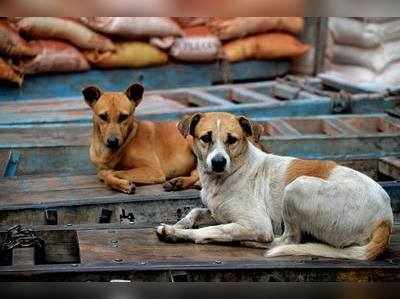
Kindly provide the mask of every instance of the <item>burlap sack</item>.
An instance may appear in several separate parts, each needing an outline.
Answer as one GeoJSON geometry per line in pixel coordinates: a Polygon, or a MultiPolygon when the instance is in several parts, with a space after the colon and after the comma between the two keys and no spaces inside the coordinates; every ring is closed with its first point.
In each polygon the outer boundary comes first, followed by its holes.
{"type": "Polygon", "coordinates": [[[281,33],[267,33],[233,41],[228,43],[223,46],[224,56],[228,61],[233,62],[251,59],[270,59],[296,57],[303,55],[309,50],[309,46],[301,42],[296,38],[289,34],[281,33]]]}
{"type": "Polygon", "coordinates": [[[29,46],[25,40],[21,38],[17,32],[11,27],[7,21],[0,20],[0,53],[10,56],[34,56],[35,54],[33,50],[29,46]]]}
{"type": "Polygon", "coordinates": [[[54,38],[61,39],[68,41],[74,45],[83,49],[93,49],[101,51],[108,51],[114,49],[114,44],[107,38],[95,32],[83,25],[73,20],[53,17],[27,17],[18,21],[17,25],[20,31],[37,38],[50,39],[54,38]]]}
{"type": "Polygon", "coordinates": [[[47,40],[30,41],[29,45],[38,53],[33,59],[23,59],[19,62],[18,67],[22,73],[27,74],[54,72],[76,72],[88,70],[90,67],[84,56],[75,48],[72,46],[63,42],[47,40]]]}
{"type": "Polygon", "coordinates": [[[5,81],[10,82],[19,86],[21,86],[23,81],[23,76],[17,72],[14,68],[3,59],[0,56],[0,81],[5,81]]]}
{"type": "Polygon", "coordinates": [[[223,40],[239,38],[254,34],[264,33],[273,30],[286,31],[293,34],[298,34],[304,29],[304,19],[301,17],[238,17],[222,20],[217,18],[210,22],[209,25],[213,33],[223,40]]]}
{"type": "Polygon", "coordinates": [[[157,48],[147,43],[141,42],[124,42],[116,44],[116,52],[111,52],[99,53],[95,51],[89,51],[85,52],[85,56],[90,63],[95,66],[101,68],[136,68],[155,65],[161,65],[167,63],[169,56],[157,48]]]}
{"type": "Polygon", "coordinates": [[[213,17],[174,17],[174,20],[176,20],[176,22],[184,28],[189,27],[204,25],[209,22],[212,18],[213,17]]]}
{"type": "Polygon", "coordinates": [[[181,29],[177,23],[170,18],[164,17],[80,17],[81,22],[97,31],[109,34],[121,36],[130,39],[132,39],[143,36],[151,37],[180,36],[182,33],[181,29]]]}

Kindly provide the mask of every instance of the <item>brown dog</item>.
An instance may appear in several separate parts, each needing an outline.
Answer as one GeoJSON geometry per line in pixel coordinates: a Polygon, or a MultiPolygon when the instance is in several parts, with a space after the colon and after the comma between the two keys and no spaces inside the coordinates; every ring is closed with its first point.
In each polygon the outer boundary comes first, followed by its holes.
{"type": "Polygon", "coordinates": [[[112,188],[127,193],[134,193],[136,184],[156,184],[165,183],[164,187],[167,191],[191,188],[198,180],[198,174],[196,168],[196,159],[193,151],[191,138],[186,139],[179,133],[176,123],[172,122],[157,123],[148,121],[139,121],[135,119],[134,114],[136,108],[142,100],[144,89],[140,84],[133,84],[124,92],[104,92],[93,86],[87,87],[82,91],[85,101],[91,108],[93,112],[93,127],[90,151],[90,159],[98,169],[98,177],[112,188]]]}

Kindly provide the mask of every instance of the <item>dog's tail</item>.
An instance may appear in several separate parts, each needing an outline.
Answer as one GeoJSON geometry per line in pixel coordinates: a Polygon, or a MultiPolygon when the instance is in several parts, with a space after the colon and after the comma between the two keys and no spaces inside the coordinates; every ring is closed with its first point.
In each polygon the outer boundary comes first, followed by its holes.
{"type": "Polygon", "coordinates": [[[336,248],[328,245],[315,243],[296,244],[286,245],[281,245],[268,250],[265,255],[266,257],[287,256],[295,255],[296,256],[317,256],[331,258],[356,259],[357,260],[374,260],[388,247],[391,230],[391,223],[387,221],[383,221],[378,223],[372,233],[370,241],[365,246],[353,246],[345,248],[336,248]]]}

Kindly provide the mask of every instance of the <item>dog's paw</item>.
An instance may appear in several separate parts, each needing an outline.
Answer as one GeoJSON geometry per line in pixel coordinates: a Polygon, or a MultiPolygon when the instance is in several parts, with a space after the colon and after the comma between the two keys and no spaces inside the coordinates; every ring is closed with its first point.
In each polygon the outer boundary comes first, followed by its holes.
{"type": "Polygon", "coordinates": [[[159,239],[160,240],[166,242],[175,243],[177,242],[177,238],[175,235],[175,229],[173,226],[164,224],[161,224],[161,225],[157,227],[156,232],[159,239]]]}
{"type": "Polygon", "coordinates": [[[166,191],[179,191],[185,189],[185,185],[184,178],[179,177],[170,180],[165,183],[164,184],[163,186],[166,191]]]}
{"type": "Polygon", "coordinates": [[[126,180],[121,180],[120,184],[120,191],[127,194],[131,194],[135,193],[136,187],[134,183],[126,180]]]}

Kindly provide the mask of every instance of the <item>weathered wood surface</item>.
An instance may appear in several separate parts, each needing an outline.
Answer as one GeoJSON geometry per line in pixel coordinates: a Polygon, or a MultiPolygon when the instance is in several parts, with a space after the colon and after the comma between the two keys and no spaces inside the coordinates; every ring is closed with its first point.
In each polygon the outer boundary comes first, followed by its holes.
{"type": "Polygon", "coordinates": [[[51,255],[33,265],[8,265],[0,266],[0,281],[25,280],[76,281],[80,280],[107,281],[114,279],[126,279],[134,281],[173,281],[177,280],[198,281],[359,281],[400,281],[400,229],[398,219],[396,222],[388,251],[375,261],[369,262],[303,257],[290,257],[268,258],[262,257],[265,250],[241,247],[230,244],[211,244],[203,245],[188,243],[168,244],[157,240],[154,228],[134,229],[120,226],[108,229],[87,229],[38,231],[38,235],[47,243],[47,253],[51,255]],[[54,254],[55,249],[61,251],[63,255],[54,254]],[[61,244],[68,245],[61,248],[61,244]]]}
{"type": "MultiPolygon", "coordinates": [[[[375,158],[400,155],[400,120],[385,114],[370,114],[366,115],[331,115],[307,117],[275,118],[269,118],[263,117],[254,119],[265,126],[265,134],[262,138],[262,142],[268,151],[281,155],[286,155],[304,158],[338,159],[375,158]]],[[[61,174],[65,175],[94,174],[95,170],[90,161],[88,146],[90,141],[91,129],[90,124],[64,124],[52,125],[45,125],[7,126],[0,127],[0,165],[4,171],[4,162],[11,151],[19,156],[14,175],[30,175],[61,174]]]]}
{"type": "Polygon", "coordinates": [[[37,98],[50,98],[56,96],[68,97],[79,96],[81,91],[86,86],[100,84],[106,89],[113,90],[125,90],[133,81],[139,81],[143,83],[147,89],[159,89],[183,87],[204,86],[210,86],[216,83],[223,83],[246,80],[265,80],[284,75],[289,71],[290,65],[289,61],[276,60],[278,61],[248,61],[222,66],[218,62],[203,64],[176,64],[172,63],[162,66],[139,69],[126,69],[102,71],[98,70],[94,70],[83,73],[39,75],[31,76],[25,80],[23,86],[19,89],[3,85],[0,87],[0,101],[5,100],[19,100],[37,98]]]}
{"type": "MultiPolygon", "coordinates": [[[[178,220],[192,208],[201,206],[198,190],[188,190],[177,192],[165,192],[161,185],[147,186],[139,186],[134,195],[128,195],[111,190],[106,186],[94,175],[80,175],[78,176],[63,176],[41,177],[34,176],[7,178],[0,179],[0,225],[9,225],[16,224],[33,225],[56,224],[60,225],[73,224],[94,224],[102,222],[111,223],[127,222],[133,225],[147,225],[151,223],[174,222],[178,220]],[[49,212],[54,213],[55,220],[51,221],[46,216],[49,212]],[[102,213],[106,213],[106,218],[102,218],[102,213]]],[[[399,160],[394,158],[382,160],[375,159],[367,160],[342,160],[336,162],[362,172],[376,180],[400,180],[399,160]]],[[[400,196],[396,193],[392,196],[393,208],[397,210],[400,205],[400,196]]]]}

